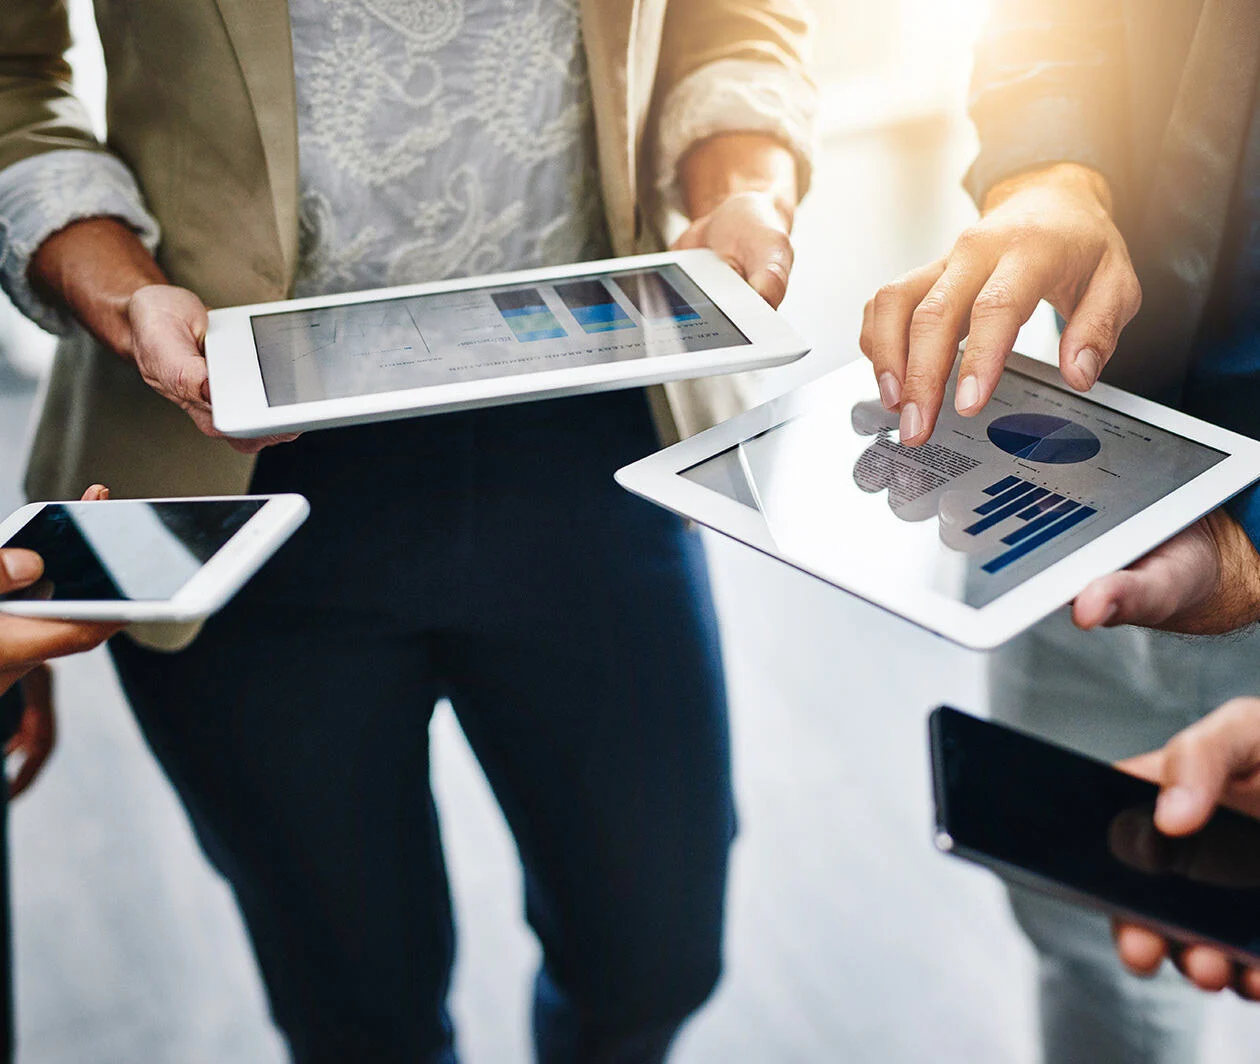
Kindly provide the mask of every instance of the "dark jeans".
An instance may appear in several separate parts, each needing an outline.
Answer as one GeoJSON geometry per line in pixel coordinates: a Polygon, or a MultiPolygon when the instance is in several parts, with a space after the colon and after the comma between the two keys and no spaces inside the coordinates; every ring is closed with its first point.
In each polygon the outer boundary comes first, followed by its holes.
{"type": "Polygon", "coordinates": [[[726,870],[734,823],[722,671],[701,546],[676,518],[616,488],[613,471],[656,448],[644,395],[634,391],[320,433],[265,453],[254,480],[257,492],[300,491],[313,503],[309,522],[187,651],[165,656],[116,639],[112,651],[141,728],[185,803],[205,851],[235,889],[268,987],[274,1015],[299,1062],[455,1061],[446,1001],[454,946],[450,902],[429,778],[429,723],[435,700],[447,695],[511,826],[525,870],[527,916],[545,951],[534,1003],[540,1061],[627,1064],[663,1060],[678,1026],[707,998],[719,976],[726,870]]]}

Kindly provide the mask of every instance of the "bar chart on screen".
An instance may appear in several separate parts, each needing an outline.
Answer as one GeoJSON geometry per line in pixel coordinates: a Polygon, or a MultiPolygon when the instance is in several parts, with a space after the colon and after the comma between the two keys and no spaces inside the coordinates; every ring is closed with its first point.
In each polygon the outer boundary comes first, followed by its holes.
{"type": "Polygon", "coordinates": [[[967,535],[978,536],[1002,526],[1007,529],[999,541],[1007,549],[981,566],[985,573],[995,574],[1087,521],[1099,512],[1096,507],[1010,474],[983,489],[986,499],[972,511],[976,519],[962,531],[967,535]]]}

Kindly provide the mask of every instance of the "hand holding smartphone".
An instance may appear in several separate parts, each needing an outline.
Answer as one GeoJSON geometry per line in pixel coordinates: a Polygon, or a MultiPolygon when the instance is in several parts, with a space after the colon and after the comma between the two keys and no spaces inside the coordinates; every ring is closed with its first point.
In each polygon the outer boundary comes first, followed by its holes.
{"type": "Polygon", "coordinates": [[[222,607],[305,520],[310,506],[299,494],[187,499],[81,501],[64,503],[38,503],[22,508],[0,524],[0,548],[24,548],[38,553],[44,561],[44,577],[32,586],[0,596],[0,612],[27,617],[122,622],[190,621],[203,619],[222,607]]]}
{"type": "Polygon", "coordinates": [[[1157,931],[1162,937],[1179,943],[1208,945],[1238,963],[1260,966],[1260,821],[1229,809],[1217,809],[1193,835],[1171,836],[1156,828],[1157,784],[1004,726],[940,706],[929,718],[939,849],[990,868],[1005,879],[1157,931]]]}

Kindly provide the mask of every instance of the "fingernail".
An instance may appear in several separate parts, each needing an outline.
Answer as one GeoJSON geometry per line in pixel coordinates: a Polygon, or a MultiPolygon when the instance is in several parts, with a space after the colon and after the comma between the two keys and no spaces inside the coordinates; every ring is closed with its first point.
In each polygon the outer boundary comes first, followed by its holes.
{"type": "Polygon", "coordinates": [[[900,385],[896,377],[890,372],[885,372],[878,377],[878,384],[882,402],[885,408],[890,411],[894,410],[900,401],[900,385]]]}
{"type": "Polygon", "coordinates": [[[961,413],[968,411],[978,403],[979,397],[979,385],[977,379],[972,374],[960,379],[956,394],[956,409],[961,413]]]}
{"type": "Polygon", "coordinates": [[[1171,820],[1177,823],[1184,823],[1197,814],[1199,804],[1193,791],[1186,787],[1178,785],[1162,791],[1157,799],[1156,814],[1159,820],[1171,820]]]}
{"type": "Polygon", "coordinates": [[[1107,626],[1115,617],[1119,610],[1119,603],[1112,603],[1109,607],[1099,623],[1099,626],[1107,626]]]}
{"type": "Polygon", "coordinates": [[[917,436],[924,426],[916,403],[910,402],[904,407],[901,414],[899,433],[901,442],[905,442],[917,436]]]}
{"type": "Polygon", "coordinates": [[[1074,361],[1075,365],[1086,378],[1090,387],[1096,382],[1101,370],[1101,360],[1097,352],[1088,347],[1081,350],[1077,355],[1074,361]]]}
{"type": "Polygon", "coordinates": [[[38,554],[24,549],[12,549],[3,553],[3,567],[13,585],[21,587],[32,583],[40,577],[44,568],[43,563],[38,554]]]}

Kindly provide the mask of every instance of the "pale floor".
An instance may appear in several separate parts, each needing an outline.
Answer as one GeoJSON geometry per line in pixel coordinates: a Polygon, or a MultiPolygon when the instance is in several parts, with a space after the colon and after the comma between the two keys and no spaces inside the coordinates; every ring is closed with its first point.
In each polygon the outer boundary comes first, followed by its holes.
{"type": "MultiPolygon", "coordinates": [[[[930,844],[924,714],[940,701],[982,709],[982,660],[736,544],[712,537],[709,544],[729,676],[742,829],[731,888],[727,976],[714,1002],[687,1031],[675,1056],[680,1064],[1026,1062],[1033,1060],[1031,958],[1012,926],[996,880],[936,854],[930,844]]],[[[103,656],[95,654],[60,668],[61,746],[37,790],[13,810],[13,852],[22,1064],[259,1064],[283,1060],[228,892],[200,858],[172,794],[143,747],[103,656]]],[[[969,212],[955,181],[967,152],[965,136],[925,125],[896,135],[859,137],[829,146],[818,176],[818,192],[801,216],[799,266],[787,312],[816,344],[816,354],[766,383],[772,391],[853,358],[862,302],[877,283],[937,254],[969,212]]],[[[519,1064],[527,1060],[527,991],[537,951],[521,920],[519,876],[505,829],[449,713],[435,723],[435,779],[452,868],[461,937],[454,1001],[464,1058],[472,1064],[519,1064]]],[[[33,393],[0,376],[0,512],[15,504],[19,442],[33,393]]],[[[1206,1060],[1213,1064],[1251,1059],[1260,1040],[1260,1014],[1224,998],[1212,1021],[1206,1060]]]]}

